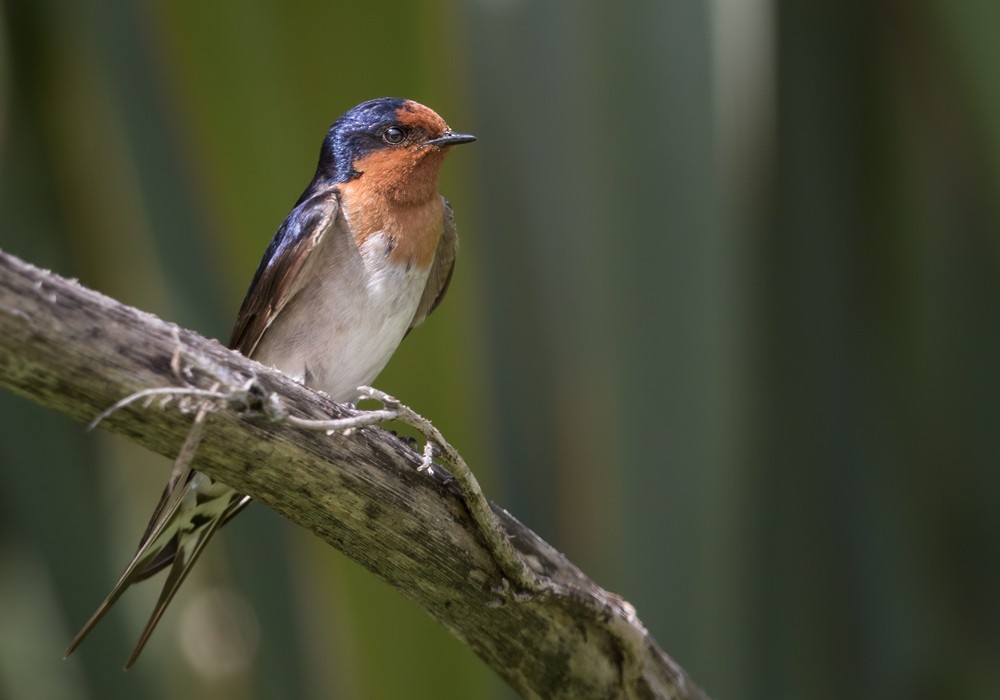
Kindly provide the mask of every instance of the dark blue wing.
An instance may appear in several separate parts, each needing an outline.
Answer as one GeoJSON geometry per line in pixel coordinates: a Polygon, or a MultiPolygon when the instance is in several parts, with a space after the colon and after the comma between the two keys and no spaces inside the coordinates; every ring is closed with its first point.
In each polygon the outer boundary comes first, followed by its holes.
{"type": "Polygon", "coordinates": [[[336,222],[340,209],[338,191],[333,187],[302,200],[288,216],[270,243],[254,276],[240,310],[228,346],[250,357],[264,333],[277,315],[298,290],[298,277],[310,254],[336,222]]]}

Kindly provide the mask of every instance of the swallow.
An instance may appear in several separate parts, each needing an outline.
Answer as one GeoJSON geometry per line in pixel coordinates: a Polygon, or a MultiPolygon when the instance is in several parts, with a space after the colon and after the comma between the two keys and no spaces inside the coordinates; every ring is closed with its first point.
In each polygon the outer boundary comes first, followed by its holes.
{"type": "MultiPolygon", "coordinates": [[[[323,142],[315,175],[267,247],[237,316],[228,346],[344,403],[358,400],[357,387],[373,383],[404,337],[438,306],[449,286],[459,241],[450,204],[438,192],[439,171],[450,147],[476,140],[472,135],[454,132],[436,112],[411,100],[382,97],[356,106],[334,121],[323,142]]],[[[73,652],[127,588],[169,567],[168,574],[151,616],[124,668],[132,667],[166,609],[213,534],[251,502],[251,498],[189,467],[172,474],[135,554],[116,585],[67,648],[66,656],[73,652]]]]}

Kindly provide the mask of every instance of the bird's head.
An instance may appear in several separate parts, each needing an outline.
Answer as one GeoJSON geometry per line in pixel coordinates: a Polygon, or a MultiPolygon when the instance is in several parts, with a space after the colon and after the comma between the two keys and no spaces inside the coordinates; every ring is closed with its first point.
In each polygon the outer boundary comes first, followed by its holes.
{"type": "Polygon", "coordinates": [[[439,115],[429,108],[413,101],[399,98],[380,98],[365,102],[349,110],[332,125],[324,141],[316,177],[332,185],[356,181],[366,189],[400,203],[425,201],[437,194],[438,173],[449,146],[475,141],[475,136],[453,132],[439,115]]]}

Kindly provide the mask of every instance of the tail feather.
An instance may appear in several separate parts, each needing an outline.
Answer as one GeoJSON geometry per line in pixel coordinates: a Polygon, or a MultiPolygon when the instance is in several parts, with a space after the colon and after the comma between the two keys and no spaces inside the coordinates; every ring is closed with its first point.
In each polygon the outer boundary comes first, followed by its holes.
{"type": "Polygon", "coordinates": [[[166,567],[171,567],[156,605],[136,647],[126,663],[126,669],[133,665],[169,604],[207,543],[220,527],[250,502],[250,498],[192,469],[185,479],[171,479],[168,490],[161,499],[156,515],[135,555],[112,590],[72,641],[66,651],[67,657],[77,648],[128,587],[149,577],[166,567]]]}
{"type": "Polygon", "coordinates": [[[65,653],[66,658],[77,648],[128,587],[155,574],[167,566],[171,568],[158,600],[137,645],[126,662],[126,670],[134,664],[168,605],[214,533],[252,501],[250,497],[238,493],[228,486],[192,469],[191,464],[205,424],[206,410],[202,409],[197,415],[176,459],[170,477],[150,520],[136,553],[112,590],[72,641],[65,653]]]}
{"type": "Polygon", "coordinates": [[[199,557],[205,546],[224,521],[224,517],[218,517],[208,521],[198,532],[193,533],[182,542],[176,551],[166,580],[148,621],[137,643],[126,662],[123,669],[128,670],[135,663],[156,627],[167,607],[199,557]]]}

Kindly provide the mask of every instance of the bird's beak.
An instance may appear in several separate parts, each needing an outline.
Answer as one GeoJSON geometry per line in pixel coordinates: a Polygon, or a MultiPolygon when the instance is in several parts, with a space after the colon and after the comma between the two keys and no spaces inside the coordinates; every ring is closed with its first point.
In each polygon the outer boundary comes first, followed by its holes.
{"type": "Polygon", "coordinates": [[[431,145],[441,147],[446,147],[475,141],[476,137],[470,134],[465,134],[454,132],[449,130],[439,137],[426,141],[424,145],[431,145]]]}

